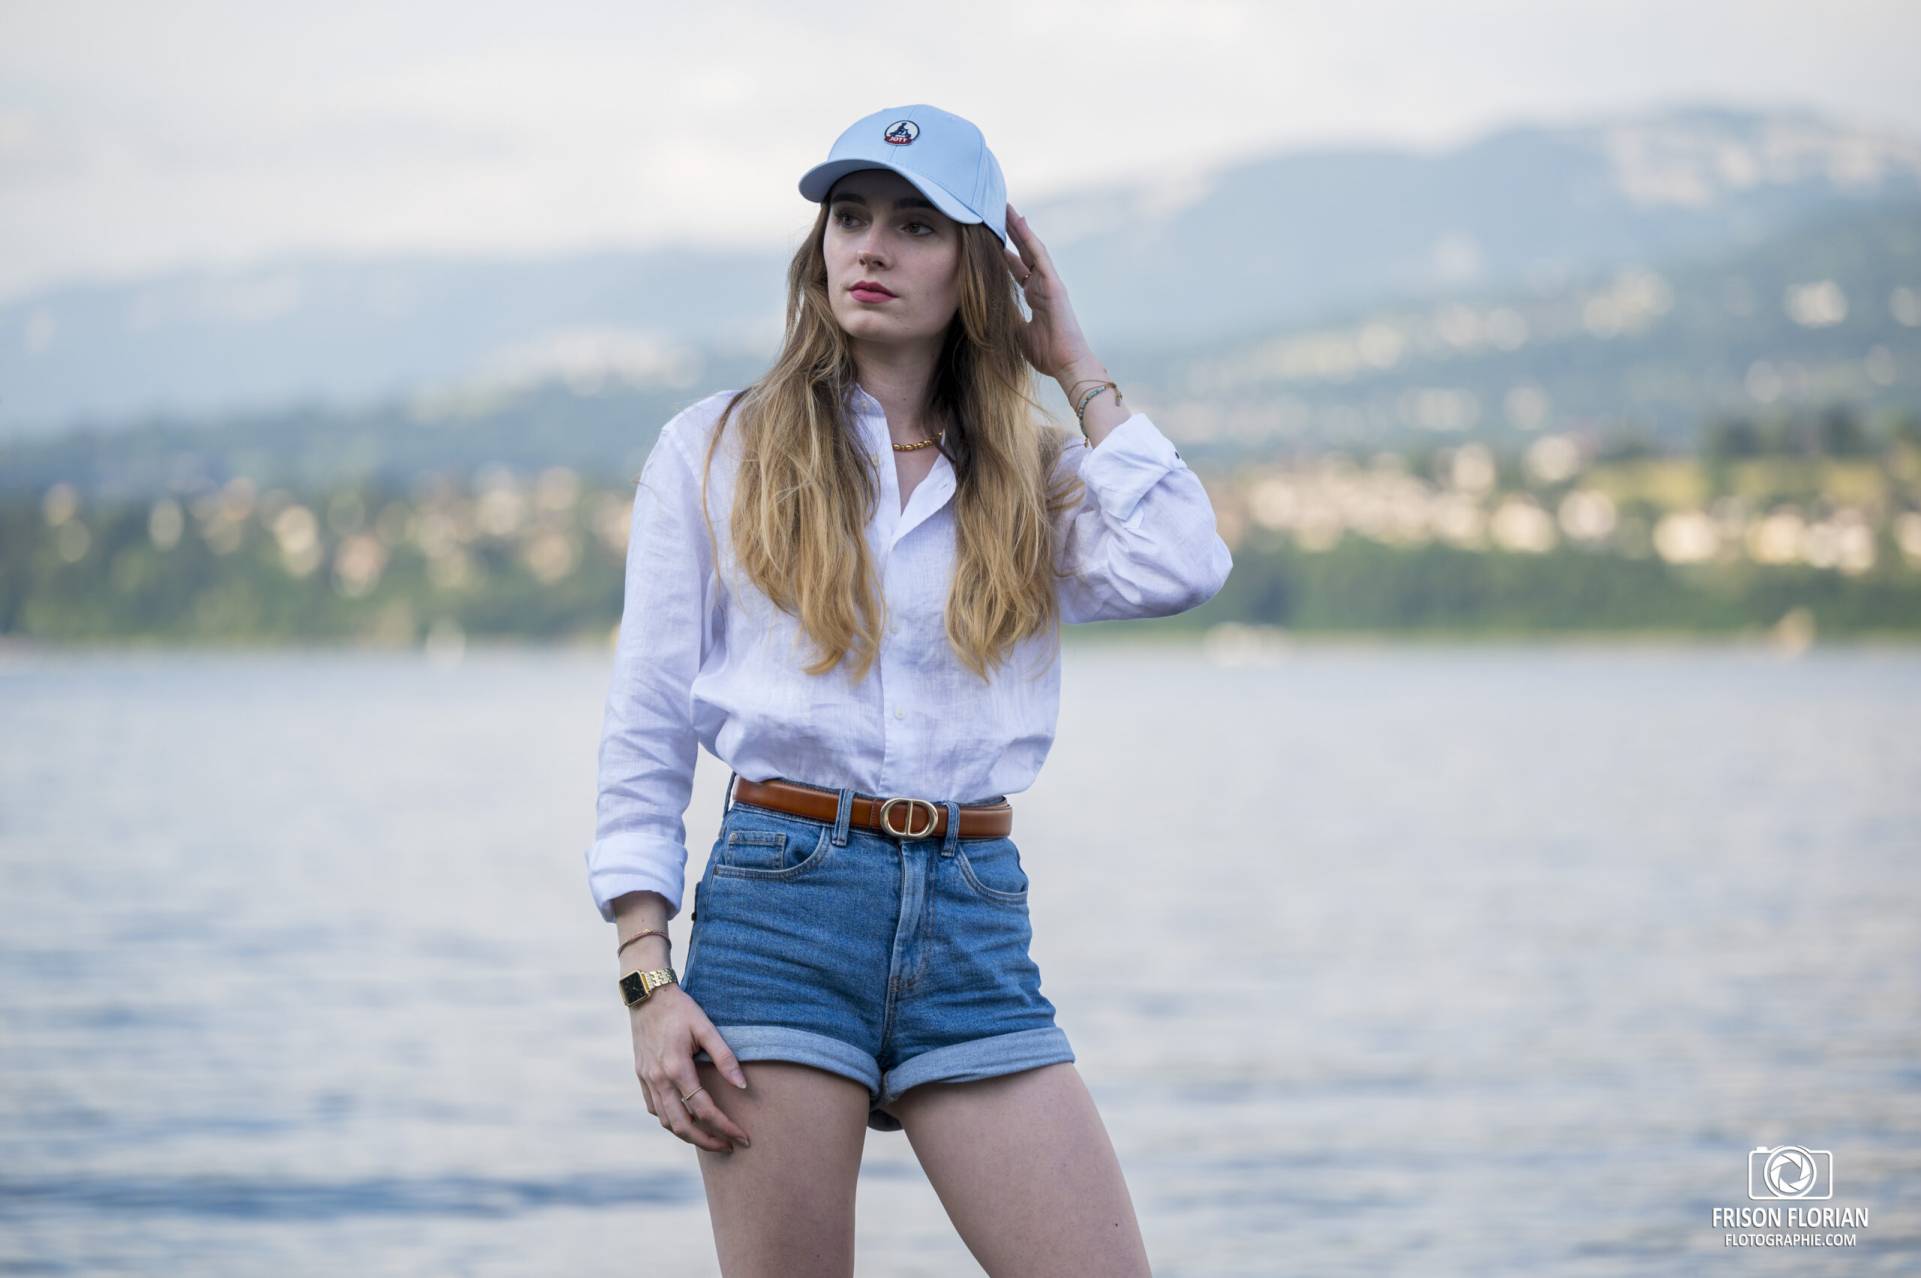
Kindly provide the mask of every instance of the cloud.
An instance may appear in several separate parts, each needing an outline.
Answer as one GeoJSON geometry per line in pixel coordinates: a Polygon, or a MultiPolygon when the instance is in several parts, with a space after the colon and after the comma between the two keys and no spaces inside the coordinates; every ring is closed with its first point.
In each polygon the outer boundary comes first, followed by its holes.
{"type": "Polygon", "coordinates": [[[1031,208],[1129,179],[1176,200],[1207,166],[1260,149],[1372,141],[1441,146],[1516,117],[1571,118],[1675,96],[1815,103],[1874,124],[1921,130],[1921,86],[1905,63],[1921,32],[1914,5],[1842,3],[1817,10],[1783,0],[1719,0],[1678,7],[1649,0],[1542,6],[1529,0],[1273,5],[1252,0],[984,2],[962,23],[871,0],[825,7],[598,2],[491,9],[446,0],[316,5],[66,1],[10,17],[0,48],[0,299],[71,276],[128,274],[196,263],[248,264],[292,250],[533,252],[674,238],[721,244],[796,236],[812,218],[792,184],[848,121],[889,102],[932,101],[977,120],[997,150],[1016,203],[1031,208]],[[1626,41],[1633,60],[1593,57],[1626,41]]]}

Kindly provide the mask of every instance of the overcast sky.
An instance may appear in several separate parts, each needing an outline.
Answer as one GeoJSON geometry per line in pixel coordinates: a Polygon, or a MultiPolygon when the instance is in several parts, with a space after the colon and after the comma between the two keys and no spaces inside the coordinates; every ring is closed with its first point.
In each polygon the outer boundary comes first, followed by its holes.
{"type": "Polygon", "coordinates": [[[674,239],[792,238],[814,212],[793,185],[849,122],[882,106],[927,101],[975,120],[1002,162],[1016,207],[1085,181],[1138,175],[1177,180],[1184,168],[1271,148],[1353,141],[1443,147],[1507,122],[1568,120],[1683,102],[1811,106],[1863,127],[1921,134],[1921,5],[1912,0],[1605,0],[1403,0],[1299,4],[1204,0],[982,3],[512,3],[441,0],[313,4],[6,0],[0,8],[0,299],[64,278],[111,276],[302,250],[540,251],[674,239]]]}

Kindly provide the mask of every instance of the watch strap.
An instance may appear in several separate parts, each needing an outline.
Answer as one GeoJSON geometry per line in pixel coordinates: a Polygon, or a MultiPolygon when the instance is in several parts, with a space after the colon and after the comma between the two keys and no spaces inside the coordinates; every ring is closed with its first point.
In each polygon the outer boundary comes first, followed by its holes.
{"type": "Polygon", "coordinates": [[[677,977],[671,968],[662,968],[631,971],[620,977],[618,982],[623,1001],[627,1006],[632,1007],[644,1001],[657,989],[665,985],[677,983],[677,977]]]}

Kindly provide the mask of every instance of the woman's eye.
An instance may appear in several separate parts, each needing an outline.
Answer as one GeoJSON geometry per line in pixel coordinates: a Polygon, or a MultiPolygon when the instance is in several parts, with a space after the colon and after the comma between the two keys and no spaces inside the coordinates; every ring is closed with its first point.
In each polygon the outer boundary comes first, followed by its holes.
{"type": "MultiPolygon", "coordinates": [[[[923,238],[936,233],[936,228],[931,224],[918,220],[903,224],[908,228],[918,227],[926,234],[916,234],[915,238],[923,238]]],[[[851,222],[857,223],[860,219],[857,215],[844,211],[838,211],[832,215],[834,222],[843,226],[851,222]]]]}

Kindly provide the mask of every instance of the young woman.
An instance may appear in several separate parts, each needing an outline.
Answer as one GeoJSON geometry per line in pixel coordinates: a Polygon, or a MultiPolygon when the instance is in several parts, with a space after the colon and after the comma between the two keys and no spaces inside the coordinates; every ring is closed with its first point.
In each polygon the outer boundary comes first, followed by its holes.
{"type": "Polygon", "coordinates": [[[597,835],[587,857],[593,899],[616,929],[638,1079],[660,1124],[698,1148],[722,1270],[729,1275],[851,1275],[857,1177],[866,1129],[903,1130],[966,1245],[992,1275],[1147,1274],[1148,1261],[1116,1156],[1029,954],[1028,877],[1012,835],[1010,795],[1032,783],[1051,744],[1058,707],[1060,623],[1177,614],[1215,595],[1232,566],[1202,485],[1147,416],[1129,409],[1084,338],[1047,250],[1006,199],[1001,169],[972,123],[919,103],[878,112],[852,125],[799,185],[822,209],[789,268],[786,339],[774,367],[749,388],[707,396],[668,421],[644,466],[634,504],[620,633],[601,742],[597,835]],[[732,768],[721,827],[696,888],[685,974],[676,985],[666,925],[683,903],[685,827],[698,743],[732,768]],[[1034,371],[1059,384],[1081,426],[1080,436],[1039,423],[1030,391],[1034,371]]]}

